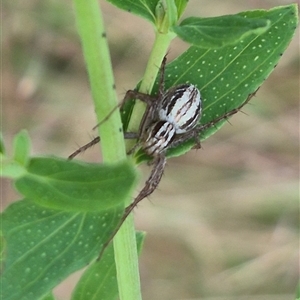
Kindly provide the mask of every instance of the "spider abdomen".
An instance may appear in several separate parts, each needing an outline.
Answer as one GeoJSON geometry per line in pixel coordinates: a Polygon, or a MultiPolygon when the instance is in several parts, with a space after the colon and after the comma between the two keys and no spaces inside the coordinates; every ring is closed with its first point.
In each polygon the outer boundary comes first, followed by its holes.
{"type": "Polygon", "coordinates": [[[173,124],[176,134],[181,134],[189,131],[194,128],[197,124],[201,116],[202,107],[200,92],[194,85],[190,84],[182,84],[171,88],[165,93],[161,102],[158,109],[158,115],[160,120],[173,124]]]}

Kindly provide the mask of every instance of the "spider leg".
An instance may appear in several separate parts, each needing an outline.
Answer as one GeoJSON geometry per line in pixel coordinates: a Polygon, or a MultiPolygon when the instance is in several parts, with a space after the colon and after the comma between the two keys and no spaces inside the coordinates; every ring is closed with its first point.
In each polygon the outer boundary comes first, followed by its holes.
{"type": "MultiPolygon", "coordinates": [[[[138,99],[144,102],[148,105],[148,107],[157,99],[147,94],[141,93],[137,91],[133,90],[128,90],[121,104],[116,106],[104,119],[93,128],[93,130],[100,126],[106,121],[109,119],[109,118],[118,107],[121,106],[127,101],[131,99],[138,99]]],[[[68,159],[72,159],[89,148],[96,144],[100,142],[100,137],[98,136],[88,143],[78,149],[70,155],[69,155],[68,159]]],[[[140,135],[136,133],[124,133],[124,138],[127,139],[137,139],[140,135]]],[[[149,112],[152,113],[152,111],[149,112]]]]}
{"type": "Polygon", "coordinates": [[[130,155],[134,153],[135,151],[141,144],[142,143],[138,142],[127,152],[127,155],[130,155]]]}
{"type": "Polygon", "coordinates": [[[153,165],[153,167],[150,175],[146,182],[144,187],[138,195],[134,200],[125,210],[125,214],[127,215],[133,210],[136,205],[146,197],[152,194],[159,184],[161,180],[164,170],[166,162],[166,158],[164,154],[163,154],[154,158],[153,165]]]}
{"type": "Polygon", "coordinates": [[[194,131],[194,134],[195,144],[192,149],[201,149],[201,145],[200,138],[198,133],[194,131]]]}
{"type": "MultiPolygon", "coordinates": [[[[82,146],[75,151],[70,155],[68,157],[69,161],[70,160],[74,158],[81,153],[93,146],[100,142],[100,138],[98,135],[97,137],[93,139],[93,140],[82,146]]],[[[138,138],[138,134],[133,132],[125,132],[124,134],[124,138],[127,139],[136,139],[138,138]]],[[[127,153],[130,154],[134,151],[132,151],[130,150],[131,151],[127,153]]]]}
{"type": "Polygon", "coordinates": [[[227,119],[231,116],[239,112],[251,99],[255,95],[259,88],[254,92],[249,94],[247,98],[241,105],[234,109],[211,121],[206,124],[198,126],[197,129],[198,133],[199,133],[204,130],[214,126],[219,122],[225,119],[227,119]]]}
{"type": "Polygon", "coordinates": [[[160,69],[160,78],[158,84],[159,88],[158,93],[158,98],[160,98],[161,99],[164,93],[164,80],[165,68],[167,59],[167,55],[165,55],[162,61],[160,69]]]}
{"type": "Polygon", "coordinates": [[[128,100],[134,99],[138,99],[144,102],[149,105],[150,104],[155,100],[155,97],[153,97],[150,95],[136,91],[137,90],[128,90],[125,95],[125,96],[122,101],[122,102],[112,109],[112,111],[108,113],[108,115],[95,126],[94,125],[93,130],[100,126],[106,121],[110,118],[110,116],[114,113],[116,109],[123,106],[128,100]]]}
{"type": "Polygon", "coordinates": [[[132,132],[125,132],[124,134],[124,138],[127,139],[138,139],[139,137],[138,133],[132,132]]]}
{"type": "Polygon", "coordinates": [[[166,158],[164,154],[157,156],[154,160],[153,164],[153,168],[149,177],[145,184],[144,188],[142,190],[130,205],[125,208],[125,211],[118,225],[109,238],[105,243],[102,248],[97,259],[97,262],[102,257],[103,253],[106,248],[110,243],[119,230],[122,225],[129,215],[139,202],[143,200],[146,197],[153,193],[154,191],[157,187],[162,177],[166,162],[166,158]]]}
{"type": "MultiPolygon", "coordinates": [[[[123,106],[128,100],[133,99],[138,99],[147,104],[148,108],[144,115],[141,123],[146,123],[142,127],[140,131],[142,131],[147,124],[144,120],[148,117],[153,118],[153,114],[155,110],[154,106],[151,110],[150,108],[157,100],[157,98],[147,94],[139,92],[136,90],[128,90],[125,95],[121,103],[116,106],[106,117],[95,126],[94,125],[93,130],[100,126],[111,117],[111,116],[118,108],[123,106]]],[[[90,142],[83,146],[78,149],[69,156],[68,159],[72,159],[78,155],[92,146],[96,144],[100,141],[100,137],[98,136],[90,142]]],[[[159,97],[163,96],[164,88],[164,75],[166,62],[167,58],[166,59],[166,55],[163,59],[161,66],[161,74],[159,82],[159,97]]],[[[136,139],[140,136],[138,134],[132,135],[128,133],[124,133],[125,139],[136,139]]],[[[136,149],[134,148],[129,151],[130,154],[136,149]]]]}
{"type": "Polygon", "coordinates": [[[91,147],[95,145],[100,142],[100,138],[98,135],[97,137],[93,139],[93,140],[77,149],[77,150],[70,155],[68,157],[69,160],[73,159],[75,157],[79,154],[83,152],[91,147]]]}

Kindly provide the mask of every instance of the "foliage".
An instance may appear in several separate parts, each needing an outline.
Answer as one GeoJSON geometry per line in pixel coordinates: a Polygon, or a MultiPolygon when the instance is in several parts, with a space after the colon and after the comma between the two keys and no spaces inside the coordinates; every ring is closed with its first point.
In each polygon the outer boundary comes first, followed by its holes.
{"type": "MultiPolygon", "coordinates": [[[[119,277],[121,272],[118,268],[118,283],[116,279],[116,271],[115,260],[121,252],[126,253],[126,248],[108,247],[100,261],[95,261],[102,246],[118,224],[123,212],[126,200],[131,197],[136,179],[136,172],[131,161],[122,159],[122,154],[114,152],[126,147],[120,137],[117,115],[100,129],[103,153],[107,153],[102,164],[90,164],[53,157],[30,157],[30,139],[24,130],[15,137],[13,154],[9,156],[5,151],[4,142],[0,139],[1,174],[14,180],[16,189],[23,195],[22,199],[10,205],[1,216],[3,236],[3,273],[1,281],[3,299],[53,299],[52,289],[72,273],[89,265],[74,291],[71,299],[86,299],[93,296],[103,299],[114,299],[118,293],[121,299],[139,299],[140,295],[135,291],[131,292],[124,288],[125,283],[119,277]],[[111,147],[118,138],[118,147],[111,147]]],[[[181,83],[190,82],[198,86],[201,92],[204,108],[201,123],[206,123],[243,103],[249,94],[255,92],[273,70],[291,40],[297,25],[297,5],[278,7],[268,10],[255,10],[232,15],[210,18],[191,17],[178,22],[188,2],[184,0],[171,1],[143,0],[109,0],[117,7],[143,17],[155,27],[156,38],[145,74],[139,86],[141,91],[151,90],[152,95],[157,92],[157,68],[171,41],[176,36],[190,44],[190,48],[166,67],[166,88],[181,83]]],[[[95,10],[95,3],[89,0],[84,3],[83,11],[78,1],[74,1],[78,27],[81,37],[95,104],[95,108],[99,121],[108,114],[115,105],[112,84],[112,73],[106,46],[101,41],[105,39],[96,15],[87,14],[88,9],[95,10]],[[93,39],[92,30],[98,34],[99,43],[93,39]],[[102,99],[106,99],[107,103],[102,104],[102,99]],[[108,78],[108,82],[104,82],[104,78],[108,78]]],[[[123,126],[137,129],[144,107],[137,103],[133,108],[134,101],[126,104],[122,113],[123,126]]],[[[194,141],[190,141],[169,151],[167,156],[177,156],[183,154],[193,147],[194,141]]],[[[222,124],[201,133],[201,140],[205,139],[218,130],[222,124]]],[[[141,150],[135,155],[136,163],[147,159],[141,150]]],[[[138,244],[141,248],[143,236],[139,234],[138,244]]],[[[133,271],[129,270],[127,275],[131,277],[133,271]]]]}

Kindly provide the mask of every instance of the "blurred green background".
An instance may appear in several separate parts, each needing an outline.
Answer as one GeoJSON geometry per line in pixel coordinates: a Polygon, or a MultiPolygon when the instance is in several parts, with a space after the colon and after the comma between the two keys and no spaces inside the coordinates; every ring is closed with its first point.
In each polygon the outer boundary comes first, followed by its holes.
{"type": "MultiPolygon", "coordinates": [[[[144,299],[201,299],[220,300],[239,299],[278,300],[293,299],[298,278],[299,258],[298,248],[299,184],[299,29],[295,37],[272,74],[247,106],[236,116],[216,134],[202,144],[203,148],[180,157],[169,160],[159,189],[134,211],[137,228],[148,232],[144,250],[140,259],[141,279],[144,299]]],[[[82,52],[76,29],[71,1],[53,0],[4,1],[2,5],[2,129],[9,153],[13,135],[25,127],[29,132],[33,145],[32,155],[50,154],[66,157],[97,134],[91,128],[96,124],[82,52]]],[[[118,94],[120,101],[128,89],[133,88],[142,75],[152,46],[154,36],[150,23],[101,1],[111,53],[118,94]]],[[[237,13],[244,10],[265,9],[293,2],[284,0],[210,1],[191,0],[184,16],[212,16],[237,13]]],[[[3,180],[1,190],[3,209],[11,202],[20,198],[14,191],[10,180],[3,180]]],[[[78,272],[55,290],[57,299],[67,299],[80,274],[78,272]]],[[[171,46],[168,59],[172,60],[187,48],[187,44],[175,39],[171,46]]],[[[102,161],[96,145],[78,158],[87,161],[102,161]]],[[[149,173],[149,167],[143,166],[141,170],[142,178],[139,189],[149,173]]]]}

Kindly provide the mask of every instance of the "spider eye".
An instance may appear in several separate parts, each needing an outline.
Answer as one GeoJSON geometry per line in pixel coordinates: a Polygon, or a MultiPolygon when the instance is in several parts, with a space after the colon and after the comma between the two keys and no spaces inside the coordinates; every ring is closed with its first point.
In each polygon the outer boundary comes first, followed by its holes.
{"type": "Polygon", "coordinates": [[[164,94],[158,110],[159,119],[173,124],[175,128],[176,134],[179,134],[187,132],[194,128],[197,124],[201,116],[202,106],[200,91],[192,84],[183,84],[171,88],[164,94]]]}

